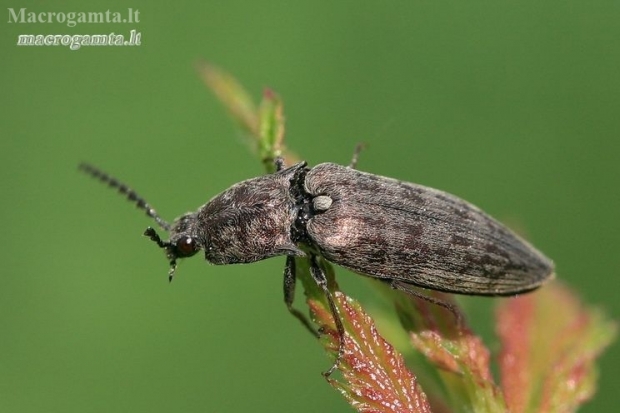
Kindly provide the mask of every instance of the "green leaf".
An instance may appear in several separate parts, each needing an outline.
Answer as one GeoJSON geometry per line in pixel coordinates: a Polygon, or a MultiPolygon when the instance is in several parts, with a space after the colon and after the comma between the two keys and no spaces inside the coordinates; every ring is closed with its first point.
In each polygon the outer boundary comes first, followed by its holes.
{"type": "Polygon", "coordinates": [[[229,112],[237,123],[251,136],[255,137],[259,136],[259,126],[257,110],[256,106],[251,96],[235,78],[225,71],[209,63],[200,60],[196,65],[196,69],[204,82],[209,87],[229,112]]]}
{"type": "Polygon", "coordinates": [[[273,172],[274,170],[274,159],[282,155],[282,149],[285,129],[284,126],[284,119],[282,102],[278,95],[269,89],[266,89],[263,95],[263,99],[260,105],[259,112],[260,123],[258,153],[267,170],[273,172]]]}
{"type": "Polygon", "coordinates": [[[275,169],[274,160],[278,157],[283,157],[287,166],[297,162],[299,158],[293,153],[287,150],[284,144],[284,124],[283,105],[281,100],[277,94],[269,89],[265,90],[262,101],[259,106],[255,104],[251,96],[241,84],[231,75],[225,71],[209,63],[200,61],[196,65],[196,69],[204,82],[220,101],[243,130],[245,135],[249,138],[253,149],[257,149],[259,158],[268,173],[273,173],[275,169]]]}

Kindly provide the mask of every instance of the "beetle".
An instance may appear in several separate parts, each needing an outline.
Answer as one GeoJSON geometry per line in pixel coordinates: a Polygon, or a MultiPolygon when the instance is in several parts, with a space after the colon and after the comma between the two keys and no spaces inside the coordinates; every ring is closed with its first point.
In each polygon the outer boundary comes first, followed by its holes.
{"type": "Polygon", "coordinates": [[[306,316],[293,307],[296,278],[295,258],[305,256],[309,259],[311,276],[326,296],[340,339],[339,351],[334,364],[324,375],[329,376],[337,367],[344,353],[343,342],[344,328],[319,261],[320,257],[358,273],[385,281],[394,288],[415,295],[412,286],[458,294],[491,296],[512,295],[534,290],[554,276],[554,264],[534,247],[477,207],[453,195],[429,187],[355,170],[358,150],[349,166],[323,162],[311,168],[304,161],[285,168],[282,158],[276,159],[276,172],[239,182],[214,197],[196,211],[183,214],[171,224],[163,220],[151,206],[131,188],[89,164],[80,164],[79,169],[116,188],[170,234],[165,242],[151,226],[143,233],[164,250],[170,263],[169,280],[173,278],[179,259],[190,257],[203,250],[207,262],[218,265],[253,262],[277,256],[286,256],[284,275],[284,300],[288,310],[316,335],[306,316]]]}

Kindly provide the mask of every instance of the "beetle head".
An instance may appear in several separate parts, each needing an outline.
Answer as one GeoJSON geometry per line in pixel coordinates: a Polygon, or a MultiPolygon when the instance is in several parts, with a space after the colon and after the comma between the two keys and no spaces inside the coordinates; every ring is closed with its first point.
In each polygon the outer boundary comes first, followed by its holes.
{"type": "Polygon", "coordinates": [[[152,227],[148,227],[144,233],[161,248],[165,250],[166,255],[170,263],[169,280],[172,281],[177,265],[177,259],[190,257],[194,255],[203,248],[201,241],[194,234],[194,225],[196,221],[196,213],[188,213],[175,220],[170,229],[170,239],[167,241],[162,241],[160,237],[152,227]]]}

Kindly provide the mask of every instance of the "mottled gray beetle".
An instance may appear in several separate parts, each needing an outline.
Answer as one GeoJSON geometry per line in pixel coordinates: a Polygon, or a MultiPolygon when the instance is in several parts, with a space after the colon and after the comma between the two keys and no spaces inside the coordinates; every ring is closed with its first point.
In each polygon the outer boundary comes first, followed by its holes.
{"type": "MultiPolygon", "coordinates": [[[[394,288],[416,295],[411,286],[467,295],[509,295],[531,291],[553,276],[553,263],[529,244],[475,206],[455,196],[432,188],[366,173],[355,170],[355,156],[352,165],[348,167],[326,162],[310,169],[304,161],[285,169],[281,160],[276,160],[277,172],[238,183],[213,198],[195,212],[185,214],[170,224],[160,218],[153,208],[127,186],[90,165],[82,164],[80,169],[117,188],[170,234],[168,241],[163,241],[152,227],[147,228],[145,234],[165,251],[170,263],[169,279],[173,277],[178,259],[192,256],[203,250],[208,261],[214,264],[248,263],[285,254],[284,295],[286,306],[310,331],[314,331],[304,315],[292,307],[296,280],[295,256],[308,256],[312,275],[327,297],[340,337],[344,336],[344,329],[327,284],[326,277],[318,262],[317,256],[356,272],[386,281],[394,288]]],[[[336,362],[324,375],[329,375],[336,368],[343,353],[342,345],[336,362]]]]}

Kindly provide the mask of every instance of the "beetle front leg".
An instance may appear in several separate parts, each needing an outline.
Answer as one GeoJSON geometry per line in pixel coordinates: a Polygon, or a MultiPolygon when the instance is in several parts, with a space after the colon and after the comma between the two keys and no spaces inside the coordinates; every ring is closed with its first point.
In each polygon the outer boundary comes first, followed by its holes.
{"type": "Polygon", "coordinates": [[[318,338],[319,336],[318,332],[314,329],[308,317],[297,309],[293,307],[294,298],[296,282],[296,270],[295,257],[289,255],[286,259],[286,263],[284,271],[284,280],[283,284],[284,298],[285,303],[290,313],[301,322],[308,331],[314,336],[318,338]]]}
{"type": "Polygon", "coordinates": [[[342,321],[340,317],[332,295],[328,288],[328,285],[326,276],[319,264],[316,255],[310,255],[310,271],[314,280],[323,291],[327,299],[335,323],[339,341],[337,356],[332,367],[323,373],[324,377],[328,378],[338,366],[343,358],[345,349],[344,345],[345,331],[342,321]]]}

